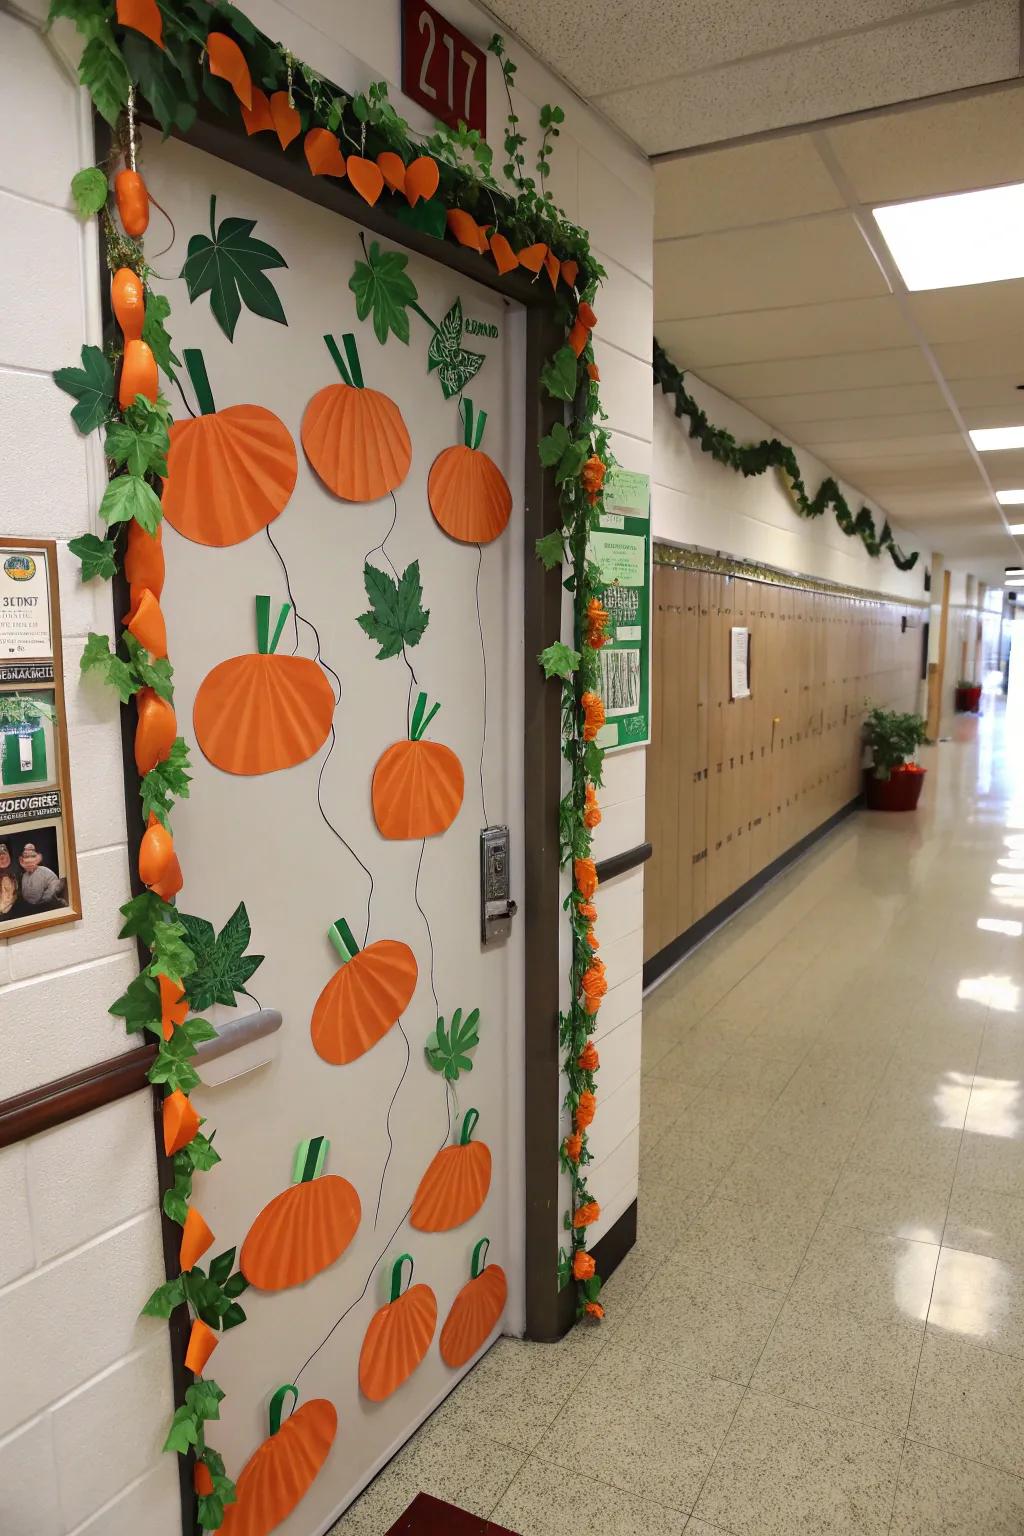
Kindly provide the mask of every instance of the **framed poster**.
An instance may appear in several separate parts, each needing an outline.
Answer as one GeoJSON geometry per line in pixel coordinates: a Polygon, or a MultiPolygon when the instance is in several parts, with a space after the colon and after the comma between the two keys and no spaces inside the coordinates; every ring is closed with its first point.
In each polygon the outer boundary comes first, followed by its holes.
{"type": "Polygon", "coordinates": [[[600,652],[602,697],[607,721],[598,736],[599,745],[607,751],[648,744],[650,740],[650,678],[652,559],[652,542],[650,532],[650,481],[647,475],[615,467],[607,476],[599,528],[591,535],[590,558],[601,568],[601,603],[609,614],[608,641],[600,652]]]}
{"type": "Polygon", "coordinates": [[[730,696],[733,701],[751,697],[750,682],[750,631],[748,627],[734,626],[730,628],[730,696]]]}
{"type": "Polygon", "coordinates": [[[70,789],[63,683],[56,545],[52,542],[0,538],[0,939],[17,938],[46,927],[77,920],[81,914],[70,789]]]}

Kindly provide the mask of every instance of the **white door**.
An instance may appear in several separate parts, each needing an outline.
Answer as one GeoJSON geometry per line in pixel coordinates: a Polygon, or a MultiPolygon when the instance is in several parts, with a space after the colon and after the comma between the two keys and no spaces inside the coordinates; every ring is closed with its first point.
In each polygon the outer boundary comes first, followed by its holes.
{"type": "MultiPolygon", "coordinates": [[[[174,220],[174,243],[153,261],[170,304],[174,349],[201,351],[212,403],[180,369],[190,406],[230,413],[193,445],[173,518],[192,538],[165,524],[166,612],[179,724],[192,749],[193,785],[174,827],[185,883],[177,905],[221,927],[243,900],[252,926],[251,950],[266,956],[248,990],[285,1019],[263,1066],[195,1096],[224,1161],[196,1181],[195,1201],[217,1236],[211,1255],[243,1241],[261,1211],[292,1184],[295,1148],[318,1136],[331,1142],[322,1174],[344,1178],[358,1195],[359,1225],[344,1252],[303,1284],[245,1292],[246,1324],[224,1334],[207,1368],[228,1394],[209,1437],[235,1477],[266,1434],[269,1398],[286,1383],[337,1408],[338,1431],[321,1473],[280,1529],[289,1536],[322,1531],[469,1368],[444,1364],[439,1338],[482,1238],[509,1279],[509,1304],[485,1341],[521,1327],[522,926],[494,948],[480,944],[479,833],[490,822],[510,825],[514,895],[522,896],[522,316],[498,297],[416,255],[403,270],[416,289],[407,345],[358,318],[350,277],[372,254],[357,225],[193,148],[147,136],[145,162],[149,191],[174,220]],[[482,446],[509,483],[512,511],[504,532],[480,548],[447,535],[430,510],[427,476],[441,451],[463,443],[468,400],[474,434],[487,413],[482,446]],[[288,264],[260,268],[288,323],[255,313],[242,301],[230,341],[205,292],[191,299],[181,272],[194,237],[211,238],[211,194],[218,237],[226,219],[257,221],[239,240],[263,241],[288,264]],[[360,1389],[360,1353],[374,1314],[388,1302],[394,1262],[405,1253],[436,1300],[437,1321],[423,1361],[387,1396],[389,1363],[375,1356],[360,1389]],[[435,1154],[459,1144],[472,1110],[471,1141],[489,1148],[492,1168],[481,1208],[449,1230],[416,1230],[409,1209],[435,1154]],[[431,1067],[424,1049],[437,1021],[478,1010],[478,1041],[456,1082],[431,1067]],[[356,370],[391,406],[338,395],[323,398],[307,418],[308,459],[301,434],[312,397],[356,370]],[[375,958],[339,1003],[336,989],[316,1011],[353,944],[375,958]],[[455,300],[463,315],[462,349],[484,359],[459,396],[455,300]],[[224,662],[273,647],[277,657],[306,657],[308,668],[247,661],[209,677],[224,662]],[[446,820],[462,779],[461,802],[448,830],[421,837],[422,817],[446,820]],[[412,461],[394,492],[381,495],[377,474],[394,481],[405,454],[400,413],[412,461]],[[409,976],[412,996],[391,1028],[387,1014],[409,976]],[[275,413],[279,428],[231,409],[246,404],[275,413]],[[429,368],[428,346],[447,315],[438,343],[445,366],[429,368]],[[299,754],[304,760],[272,771],[238,772],[299,754]],[[222,547],[196,541],[212,533],[246,538],[222,547]],[[450,751],[410,751],[410,735],[450,751]],[[295,488],[288,495],[290,438],[296,454],[295,488]],[[284,499],[283,511],[263,528],[267,506],[284,499]]],[[[486,1160],[461,1156],[435,1172],[421,1222],[447,1224],[486,1160]]],[[[254,1247],[264,1270],[308,1262],[313,1239],[296,1226],[263,1227],[254,1247]]],[[[439,475],[433,498],[448,519],[463,516],[456,474],[439,475]]],[[[494,515],[493,484],[466,502],[472,519],[494,515]]],[[[162,218],[154,211],[147,247],[159,250],[162,218]]],[[[407,1319],[393,1330],[405,1348],[416,1327],[407,1319]]],[[[180,396],[165,384],[177,420],[187,419],[180,396]]]]}

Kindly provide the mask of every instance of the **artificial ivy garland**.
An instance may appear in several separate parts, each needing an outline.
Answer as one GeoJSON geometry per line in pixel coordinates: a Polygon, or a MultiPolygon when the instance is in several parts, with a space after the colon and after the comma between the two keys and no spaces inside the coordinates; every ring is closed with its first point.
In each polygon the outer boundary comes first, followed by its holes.
{"type": "MultiPolygon", "coordinates": [[[[171,379],[179,363],[166,328],[170,303],[152,290],[136,217],[149,203],[135,164],[134,99],[142,96],[165,132],[187,133],[196,116],[200,90],[223,115],[237,117],[240,102],[210,56],[231,40],[259,88],[284,94],[299,129],[346,139],[365,185],[368,154],[437,164],[436,191],[406,208],[392,195],[397,220],[476,248],[506,271],[518,265],[551,282],[566,319],[566,342],[541,370],[548,395],[573,407],[570,425],[560,424],[538,445],[542,464],[553,469],[560,493],[560,527],[537,542],[545,569],[568,566],[565,586],[574,596],[576,647],[555,640],[538,658],[546,676],[561,680],[564,753],[570,784],[560,806],[560,855],[573,874],[565,905],[573,931],[569,1006],[559,1019],[572,1129],[558,1153],[572,1186],[558,1277],[577,1286],[577,1315],[600,1318],[600,1282],[585,1234],[601,1213],[586,1184],[587,1130],[594,1116],[598,1054],[590,1035],[607,983],[596,950],[592,832],[600,819],[595,790],[601,781],[599,662],[607,618],[599,602],[599,570],[588,557],[589,536],[599,519],[605,473],[611,463],[590,336],[597,319],[590,305],[605,271],[591,254],[588,236],[555,205],[546,188],[552,144],[564,115],[556,106],[542,109],[538,181],[526,176],[511,89],[515,68],[497,35],[491,42],[510,99],[504,185],[491,176],[492,152],[476,131],[439,125],[422,143],[394,109],[383,81],[350,98],[265,36],[228,0],[123,6],[124,0],[51,0],[50,20],[69,16],[85,39],[79,77],[114,133],[109,164],[80,171],[71,185],[80,214],[100,216],[109,269],[142,285],[143,379],[152,361],[171,379]],[[122,157],[126,167],[115,180],[123,233],[108,206],[110,173],[122,157]]],[[[201,1371],[221,1329],[245,1320],[237,1299],[246,1286],[229,1249],[202,1271],[194,1261],[214,1239],[190,1201],[193,1174],[220,1161],[187,1098],[200,1081],[191,1060],[200,1042],[216,1034],[205,1020],[188,1017],[189,1008],[233,999],[260,961],[244,955],[249,927],[241,906],[218,939],[206,921],[180,914],[174,900],[181,876],[126,903],[122,937],[138,937],[150,952],[150,964],[111,1009],[132,1030],[150,1030],[161,1042],[149,1079],[165,1087],[165,1143],[173,1148],[175,1183],[164,1199],[165,1213],[183,1226],[182,1273],[154,1292],[143,1311],[164,1318],[184,1302],[194,1314],[188,1358],[196,1378],[175,1412],[164,1449],[195,1455],[198,1516],[205,1529],[217,1530],[236,1491],[219,1455],[205,1443],[205,1424],[218,1418],[222,1389],[201,1371]]],[[[170,411],[156,388],[127,394],[129,325],[124,346],[82,348],[82,367],[57,370],[55,381],[77,400],[71,415],[82,432],[103,428],[110,480],[99,508],[108,536],[85,535],[71,542],[85,580],[131,570],[134,541],[160,539],[170,411]]],[[[81,663],[128,700],[152,697],[173,708],[172,667],[160,645],[159,593],[149,592],[148,625],[130,624],[112,650],[106,636],[90,635],[81,663]]],[[[168,870],[174,857],[169,815],[189,784],[187,744],[178,736],[142,779],[142,810],[150,824],[140,853],[168,870]]]]}
{"type": "Polygon", "coordinates": [[[742,447],[728,431],[711,424],[706,414],[684,387],[684,373],[674,365],[655,338],[653,372],[664,393],[674,395],[676,417],[688,416],[690,436],[696,440],[703,452],[746,477],[761,475],[771,467],[784,473],[798,514],[806,518],[817,518],[832,506],[839,526],[847,536],[859,536],[869,555],[876,558],[887,548],[895,565],[902,571],[909,571],[917,563],[919,552],[907,554],[894,542],[888,519],[877,534],[872,512],[865,504],[855,516],[834,477],[825,478],[813,498],[808,497],[795,452],[790,446],[774,438],[742,447]]]}

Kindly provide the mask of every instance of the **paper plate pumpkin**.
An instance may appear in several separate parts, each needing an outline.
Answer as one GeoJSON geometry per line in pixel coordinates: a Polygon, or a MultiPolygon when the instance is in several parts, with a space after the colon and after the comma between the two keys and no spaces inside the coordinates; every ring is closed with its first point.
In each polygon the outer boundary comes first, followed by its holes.
{"type": "Polygon", "coordinates": [[[470,400],[463,401],[464,444],[445,449],[434,462],[428,478],[428,500],[435,519],[445,532],[458,541],[477,544],[489,543],[501,534],[508,523],[512,508],[511,491],[504,476],[493,461],[480,447],[487,417],[484,411],[476,413],[470,400]]]}
{"type": "Polygon", "coordinates": [[[414,954],[406,944],[392,940],[378,940],[361,951],[346,921],[341,917],[327,932],[341,959],[342,965],[320,993],[311,1018],[311,1036],[317,1054],[334,1065],[344,1065],[359,1058],[389,1032],[410,1002],[417,984],[418,970],[414,954]]]}
{"type": "Polygon", "coordinates": [[[202,415],[172,421],[162,501],[165,518],[180,535],[205,546],[224,547],[243,542],[275,520],[287,504],[296,484],[298,468],[296,447],[288,429],[274,413],[259,405],[241,404],[217,412],[201,351],[185,348],[184,358],[202,415]]]}
{"type": "Polygon", "coordinates": [[[288,1517],[311,1487],[326,1460],[337,1433],[337,1412],[331,1401],[317,1398],[294,1410],[288,1419],[281,1423],[283,1403],[289,1393],[298,1401],[297,1387],[288,1384],[275,1391],[269,1406],[269,1436],[252,1455],[236,1481],[236,1501],[227,1506],[219,1536],[266,1536],[288,1517]]]}
{"type": "Polygon", "coordinates": [[[294,1158],[291,1187],[274,1197],[257,1216],[242,1245],[239,1264],[244,1277],[259,1290],[278,1291],[304,1283],[336,1261],[343,1254],[358,1229],[361,1217],[360,1197],[351,1183],[337,1175],[322,1175],[330,1142],[321,1136],[299,1143],[294,1158]]]}
{"type": "Polygon", "coordinates": [[[414,1199],[410,1217],[410,1224],[418,1230],[429,1232],[449,1231],[461,1225],[475,1215],[484,1203],[490,1186],[492,1162],[490,1150],[485,1144],[470,1139],[479,1117],[478,1110],[469,1109],[464,1116],[459,1144],[442,1149],[436,1154],[421,1180],[414,1199]]]}
{"type": "Polygon", "coordinates": [[[425,1284],[412,1285],[402,1294],[403,1266],[408,1262],[410,1283],[413,1271],[413,1260],[409,1254],[403,1254],[392,1265],[390,1301],[373,1316],[365,1335],[359,1359],[359,1384],[362,1394],[371,1401],[380,1402],[388,1397],[409,1378],[424,1359],[434,1335],[437,1318],[437,1303],[433,1291],[425,1284]]]}
{"type": "Polygon", "coordinates": [[[231,658],[214,667],[201,684],[194,702],[193,721],[198,744],[208,760],[223,771],[241,775],[253,775],[277,771],[300,764],[318,751],[330,733],[335,705],[334,693],[323,670],[315,661],[297,656],[278,656],[275,651],[292,605],[283,604],[272,636],[270,632],[270,597],[256,597],[258,653],[231,658]]]}
{"type": "Polygon", "coordinates": [[[504,1312],[508,1289],[506,1275],[500,1266],[492,1264],[482,1268],[490,1240],[484,1237],[474,1247],[471,1263],[471,1277],[455,1298],[441,1333],[439,1343],[440,1356],[449,1367],[458,1368],[465,1364],[484,1343],[504,1312]]]}
{"type": "Polygon", "coordinates": [[[410,468],[412,452],[410,437],[399,408],[386,394],[365,387],[354,336],[348,333],[342,338],[346,356],[344,360],[333,337],[325,334],[324,340],[343,382],[328,386],[314,394],[306,409],[301,426],[301,441],[313,469],[332,493],[348,501],[363,502],[377,500],[402,484],[410,468]]]}
{"type": "Polygon", "coordinates": [[[420,693],[414,710],[408,740],[395,743],[386,750],[375,767],[372,784],[372,807],[378,829],[385,838],[396,840],[415,840],[439,834],[451,825],[461,808],[464,790],[463,768],[456,754],[446,745],[422,740],[423,733],[441,706],[437,703],[426,713],[426,693],[420,693]]]}

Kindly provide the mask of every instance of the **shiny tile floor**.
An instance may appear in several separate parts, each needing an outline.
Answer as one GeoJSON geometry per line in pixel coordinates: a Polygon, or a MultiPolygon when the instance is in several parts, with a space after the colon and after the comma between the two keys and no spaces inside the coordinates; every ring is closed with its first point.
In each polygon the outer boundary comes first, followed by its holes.
{"type": "Polygon", "coordinates": [[[420,1488],[531,1536],[560,1536],[579,1527],[606,1536],[939,1536],[1023,1536],[1024,1512],[1024,724],[990,704],[981,721],[956,721],[952,739],[923,754],[931,772],[916,816],[857,815],[690,958],[645,1002],[640,1243],[607,1286],[608,1321],[599,1328],[577,1329],[557,1347],[500,1341],[335,1528],[345,1536],[380,1536],[420,1488]]]}

